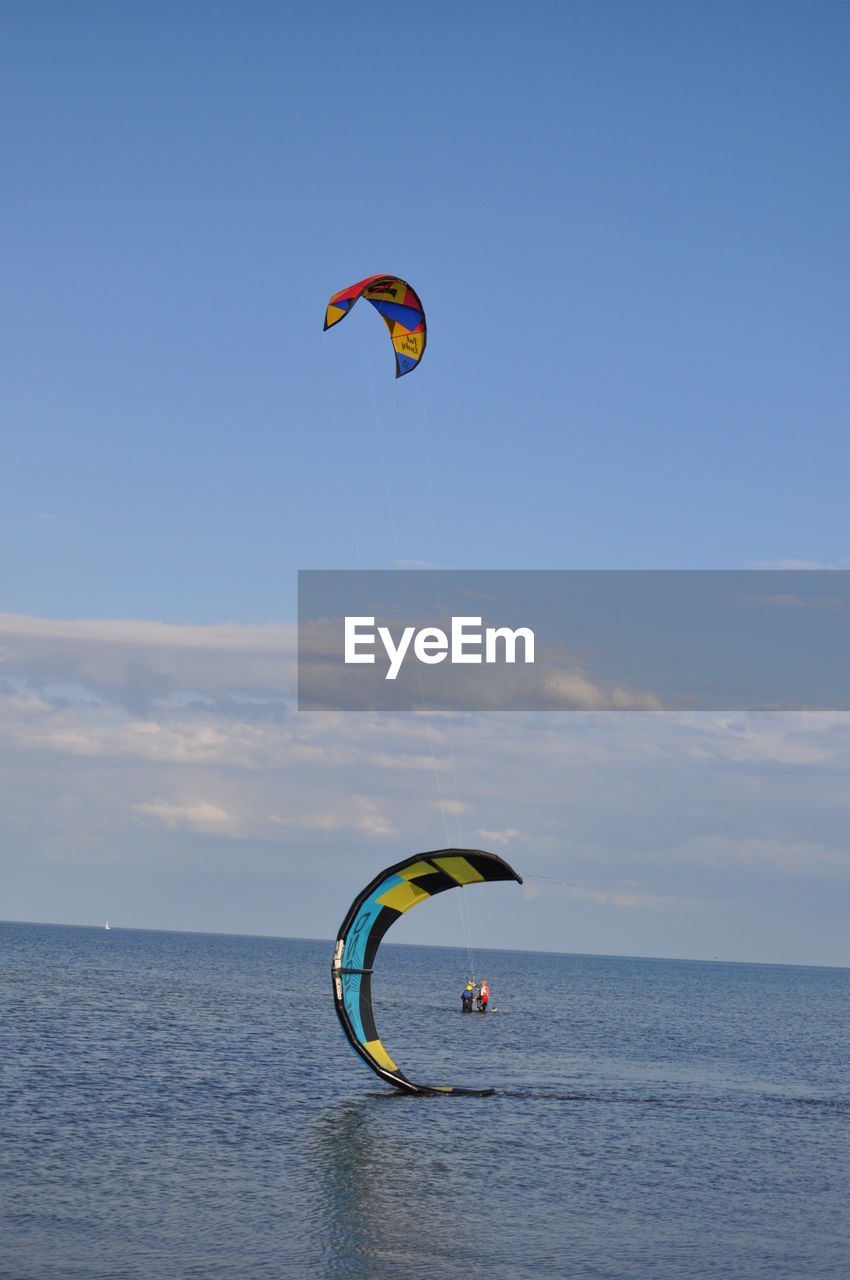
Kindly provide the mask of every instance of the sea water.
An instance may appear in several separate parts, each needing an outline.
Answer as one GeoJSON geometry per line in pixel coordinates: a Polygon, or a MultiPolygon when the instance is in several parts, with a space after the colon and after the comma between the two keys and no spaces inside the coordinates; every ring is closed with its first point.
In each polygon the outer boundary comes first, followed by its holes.
{"type": "Polygon", "coordinates": [[[388,1050],[409,1077],[425,1083],[494,1087],[493,1097],[410,1097],[385,1086],[348,1047],[334,1013],[330,982],[331,942],[0,924],[0,1273],[4,1278],[237,1277],[417,1278],[695,1277],[850,1277],[850,970],[502,952],[478,953],[475,963],[492,988],[488,1014],[461,1015],[459,992],[468,975],[465,951],[383,944],[373,982],[378,1029],[388,1050]]]}

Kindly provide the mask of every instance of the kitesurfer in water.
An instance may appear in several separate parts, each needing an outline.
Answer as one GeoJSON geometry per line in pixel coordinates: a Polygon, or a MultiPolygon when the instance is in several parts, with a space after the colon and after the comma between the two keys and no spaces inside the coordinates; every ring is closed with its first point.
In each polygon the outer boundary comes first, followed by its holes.
{"type": "Polygon", "coordinates": [[[468,982],[461,994],[462,1008],[462,1012],[471,1012],[473,1007],[473,1001],[475,993],[475,989],[472,982],[468,982]]]}
{"type": "Polygon", "coordinates": [[[478,1002],[478,1010],[483,1013],[487,1011],[489,1000],[489,987],[486,980],[482,980],[479,987],[478,1002]]]}

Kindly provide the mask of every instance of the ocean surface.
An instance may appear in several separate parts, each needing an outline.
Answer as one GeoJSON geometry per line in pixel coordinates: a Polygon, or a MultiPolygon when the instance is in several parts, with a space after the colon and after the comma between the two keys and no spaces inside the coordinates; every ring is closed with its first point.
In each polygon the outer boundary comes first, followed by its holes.
{"type": "Polygon", "coordinates": [[[349,1048],[335,1016],[330,985],[331,942],[5,924],[0,926],[0,1274],[5,1279],[180,1277],[426,1278],[704,1278],[850,1278],[850,970],[500,952],[477,953],[478,975],[491,981],[491,1012],[461,1016],[458,998],[467,967],[465,951],[383,944],[374,974],[377,1023],[385,1045],[407,1075],[423,1082],[496,1087],[492,1098],[408,1097],[382,1084],[349,1048]]]}

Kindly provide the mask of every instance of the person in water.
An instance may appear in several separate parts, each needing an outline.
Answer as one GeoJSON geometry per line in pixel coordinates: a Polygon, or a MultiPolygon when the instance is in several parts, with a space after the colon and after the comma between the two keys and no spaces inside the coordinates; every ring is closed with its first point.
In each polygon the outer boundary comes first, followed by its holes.
{"type": "Polygon", "coordinates": [[[472,1011],[473,1001],[475,990],[472,983],[468,982],[461,994],[462,1008],[462,1012],[467,1012],[472,1011]]]}
{"type": "Polygon", "coordinates": [[[483,1013],[487,1011],[489,1000],[489,987],[486,980],[482,980],[479,987],[478,1004],[479,1011],[483,1013]]]}

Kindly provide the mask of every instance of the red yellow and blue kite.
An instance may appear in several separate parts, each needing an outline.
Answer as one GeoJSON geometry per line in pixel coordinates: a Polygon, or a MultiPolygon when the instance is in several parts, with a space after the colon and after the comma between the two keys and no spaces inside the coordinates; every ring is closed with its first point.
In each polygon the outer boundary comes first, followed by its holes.
{"type": "Polygon", "coordinates": [[[397,379],[416,368],[424,352],[426,343],[426,321],[423,307],[418,296],[411,286],[397,276],[375,275],[352,285],[333,295],[327,307],[324,325],[324,331],[341,321],[353,308],[357,300],[362,296],[369,300],[385,321],[395,351],[397,379]]]}

